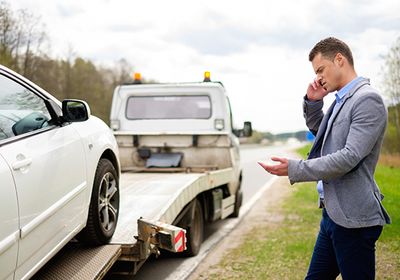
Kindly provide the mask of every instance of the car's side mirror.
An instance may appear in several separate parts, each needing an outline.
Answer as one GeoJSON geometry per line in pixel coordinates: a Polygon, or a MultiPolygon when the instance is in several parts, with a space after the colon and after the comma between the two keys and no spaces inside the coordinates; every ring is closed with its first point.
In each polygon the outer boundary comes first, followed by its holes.
{"type": "Polygon", "coordinates": [[[243,137],[251,137],[252,135],[252,126],[251,122],[247,121],[245,123],[244,121],[243,133],[243,137]]]}
{"type": "Polygon", "coordinates": [[[89,106],[85,101],[73,99],[67,99],[62,101],[62,106],[63,120],[69,122],[80,122],[88,120],[88,119],[90,115],[90,110],[89,106]]]}

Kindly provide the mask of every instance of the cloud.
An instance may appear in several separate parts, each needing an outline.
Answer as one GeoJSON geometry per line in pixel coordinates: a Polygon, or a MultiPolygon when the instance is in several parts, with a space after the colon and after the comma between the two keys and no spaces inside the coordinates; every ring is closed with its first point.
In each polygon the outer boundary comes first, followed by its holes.
{"type": "Polygon", "coordinates": [[[71,3],[63,2],[60,2],[56,3],[56,8],[59,16],[63,17],[64,18],[68,18],[76,16],[80,14],[84,13],[84,9],[81,6],[77,5],[71,5],[71,3]]]}
{"type": "MultiPolygon", "coordinates": [[[[172,37],[174,41],[192,48],[203,55],[228,55],[245,51],[250,44],[254,44],[274,46],[285,46],[294,49],[309,49],[321,39],[330,36],[335,36],[345,40],[350,40],[356,34],[362,33],[372,28],[386,30],[400,30],[400,16],[396,13],[389,12],[382,16],[382,9],[366,1],[345,2],[338,1],[330,2],[311,2],[306,9],[293,5],[286,9],[284,3],[278,3],[266,10],[263,14],[249,7],[243,8],[244,12],[237,17],[238,13],[226,11],[216,11],[209,8],[201,12],[196,21],[199,25],[191,23],[181,25],[172,37]],[[273,13],[281,9],[278,15],[273,13]]],[[[400,5],[395,2],[386,1],[389,7],[400,9],[400,5]]]]}
{"type": "MultiPolygon", "coordinates": [[[[211,71],[212,79],[222,81],[227,88],[235,114],[235,119],[239,124],[246,120],[253,121],[255,129],[277,132],[301,129],[305,128],[301,108],[301,103],[307,84],[315,75],[308,60],[308,51],[320,40],[329,36],[335,36],[347,42],[352,49],[358,74],[369,77],[374,85],[379,84],[379,74],[383,61],[383,57],[400,33],[400,0],[361,0],[343,1],[307,0],[301,1],[283,0],[277,1],[249,0],[245,2],[224,0],[214,1],[194,1],[174,0],[166,1],[94,0],[66,2],[62,0],[12,0],[11,4],[19,8],[26,8],[40,16],[49,28],[53,49],[58,54],[65,54],[68,46],[72,46],[76,54],[99,63],[111,65],[120,58],[125,58],[145,77],[165,82],[200,81],[205,70],[211,71]]],[[[332,101],[328,97],[327,106],[332,101]]]]}
{"type": "Polygon", "coordinates": [[[108,31],[114,33],[126,33],[125,35],[133,34],[134,33],[138,32],[142,32],[152,28],[153,27],[146,24],[134,23],[128,22],[130,23],[125,23],[121,22],[123,23],[112,23],[106,26],[105,27],[105,31],[108,31]]]}
{"type": "Polygon", "coordinates": [[[204,28],[206,29],[196,29],[186,30],[178,35],[177,41],[183,44],[191,47],[197,50],[200,54],[211,55],[227,55],[244,51],[247,46],[253,41],[256,40],[256,35],[246,30],[241,30],[237,27],[219,27],[214,29],[204,28]]]}
{"type": "Polygon", "coordinates": [[[207,55],[218,55],[225,56],[246,51],[248,47],[254,44],[268,46],[277,46],[298,49],[310,48],[315,43],[321,39],[321,34],[300,30],[290,27],[283,28],[275,31],[264,31],[244,29],[237,26],[232,26],[228,27],[220,27],[213,29],[198,29],[186,30],[180,34],[176,39],[177,42],[190,47],[202,54],[207,55]]]}

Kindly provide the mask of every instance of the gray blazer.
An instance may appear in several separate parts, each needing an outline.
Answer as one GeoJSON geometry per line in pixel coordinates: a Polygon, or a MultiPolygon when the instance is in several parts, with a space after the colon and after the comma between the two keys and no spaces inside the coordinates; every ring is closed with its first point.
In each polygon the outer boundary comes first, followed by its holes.
{"type": "Polygon", "coordinates": [[[354,228],[365,227],[390,223],[390,217],[382,205],[381,201],[383,197],[374,179],[374,174],[387,122],[387,111],[379,94],[370,85],[368,79],[363,78],[347,93],[334,114],[329,118],[333,110],[335,101],[324,116],[322,111],[323,101],[311,102],[304,102],[304,115],[308,128],[317,135],[307,160],[289,160],[288,174],[291,185],[298,182],[323,180],[324,198],[325,206],[329,216],[335,223],[348,228],[354,228]]]}

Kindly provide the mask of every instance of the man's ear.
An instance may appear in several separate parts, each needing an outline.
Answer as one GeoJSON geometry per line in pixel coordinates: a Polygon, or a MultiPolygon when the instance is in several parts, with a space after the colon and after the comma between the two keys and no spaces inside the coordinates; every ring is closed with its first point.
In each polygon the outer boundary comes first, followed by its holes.
{"type": "Polygon", "coordinates": [[[342,67],[344,63],[345,58],[346,59],[341,53],[337,53],[334,59],[335,63],[339,66],[342,67]]]}

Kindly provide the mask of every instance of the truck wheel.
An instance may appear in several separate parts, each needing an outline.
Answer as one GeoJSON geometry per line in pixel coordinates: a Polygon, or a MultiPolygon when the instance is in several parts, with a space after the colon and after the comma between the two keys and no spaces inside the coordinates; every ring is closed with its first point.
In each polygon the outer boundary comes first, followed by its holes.
{"type": "Polygon", "coordinates": [[[236,193],[234,209],[233,213],[228,217],[236,218],[239,217],[239,213],[242,203],[243,198],[243,194],[241,188],[239,188],[236,193]]]}
{"type": "Polygon", "coordinates": [[[119,210],[119,183],[117,173],[114,167],[110,161],[106,159],[100,159],[99,163],[97,167],[93,186],[86,227],[78,234],[77,239],[85,243],[92,245],[99,245],[107,243],[111,238],[116,228],[119,210]]]}
{"type": "Polygon", "coordinates": [[[187,230],[186,231],[187,243],[187,247],[186,251],[184,251],[183,255],[188,257],[197,255],[200,249],[201,245],[203,241],[204,233],[204,219],[203,215],[202,206],[198,199],[195,199],[192,209],[188,211],[188,219],[185,218],[181,221],[186,224],[180,226],[187,230]]]}

